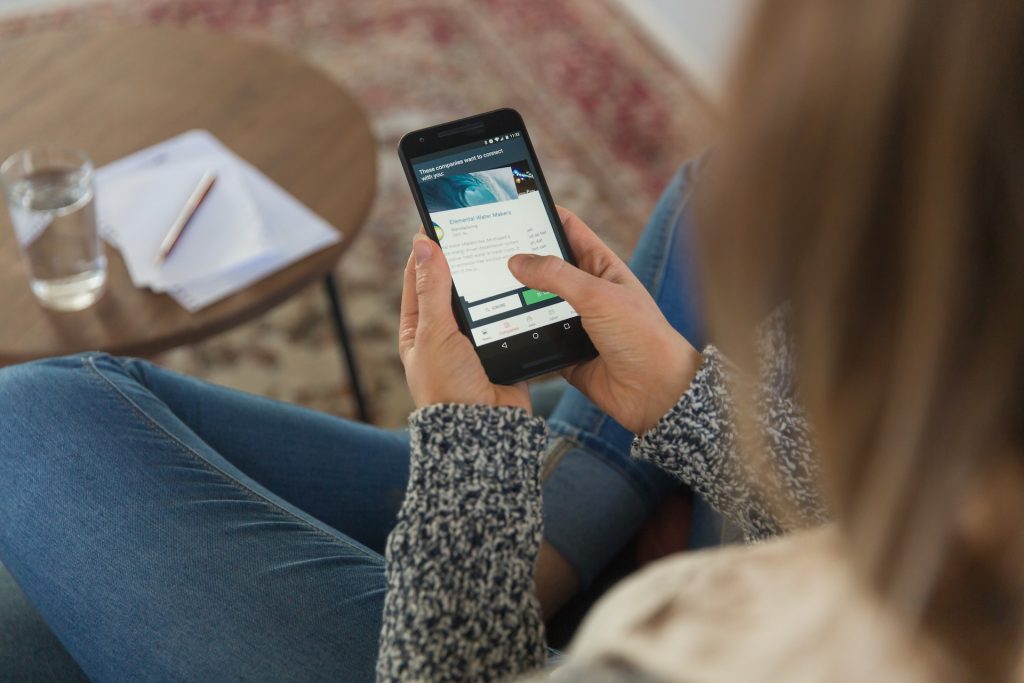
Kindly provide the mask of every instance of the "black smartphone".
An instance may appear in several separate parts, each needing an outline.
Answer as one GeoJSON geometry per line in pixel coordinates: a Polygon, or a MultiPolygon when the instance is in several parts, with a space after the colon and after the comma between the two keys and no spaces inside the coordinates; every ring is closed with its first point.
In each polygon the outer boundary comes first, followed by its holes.
{"type": "Polygon", "coordinates": [[[509,258],[518,253],[554,255],[576,264],[520,113],[506,108],[411,132],[399,142],[399,155],[427,234],[442,246],[453,276],[453,307],[461,329],[472,341],[492,383],[510,384],[595,357],[597,353],[581,324],[580,318],[570,304],[552,293],[530,289],[515,279],[506,265],[509,258]]]}

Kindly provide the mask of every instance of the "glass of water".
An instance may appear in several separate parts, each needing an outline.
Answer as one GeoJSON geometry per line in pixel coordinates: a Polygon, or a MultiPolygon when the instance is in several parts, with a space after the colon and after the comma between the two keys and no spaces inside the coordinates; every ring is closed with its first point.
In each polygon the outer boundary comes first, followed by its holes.
{"type": "Polygon", "coordinates": [[[53,147],[39,147],[17,152],[0,165],[0,171],[13,225],[29,275],[32,290],[42,304],[52,309],[68,311],[86,309],[101,297],[106,279],[106,260],[96,225],[93,182],[94,166],[83,151],[53,147]]]}

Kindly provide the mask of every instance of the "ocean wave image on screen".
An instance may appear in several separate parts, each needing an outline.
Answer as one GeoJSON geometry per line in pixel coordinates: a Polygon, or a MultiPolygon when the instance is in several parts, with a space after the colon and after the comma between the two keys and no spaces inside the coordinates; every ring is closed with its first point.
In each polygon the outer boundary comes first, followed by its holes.
{"type": "Polygon", "coordinates": [[[421,186],[428,212],[436,212],[482,205],[514,199],[518,197],[515,181],[511,168],[505,167],[496,169],[442,177],[422,183],[421,186]]]}

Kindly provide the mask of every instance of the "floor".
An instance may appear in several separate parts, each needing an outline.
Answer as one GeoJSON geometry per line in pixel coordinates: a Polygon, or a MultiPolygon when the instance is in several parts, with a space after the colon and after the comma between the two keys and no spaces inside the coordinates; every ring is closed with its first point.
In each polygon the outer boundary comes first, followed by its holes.
{"type": "Polygon", "coordinates": [[[38,11],[42,10],[88,3],[93,0],[4,0],[0,5],[0,17],[20,14],[27,11],[38,11]]]}
{"type": "MultiPolygon", "coordinates": [[[[690,69],[701,81],[703,86],[713,92],[720,88],[733,46],[754,0],[717,0],[711,3],[704,0],[615,0],[625,11],[629,12],[650,35],[668,57],[676,61],[681,67],[690,69]]],[[[0,17],[31,11],[89,3],[94,0],[1,0],[0,5],[0,17]]]]}

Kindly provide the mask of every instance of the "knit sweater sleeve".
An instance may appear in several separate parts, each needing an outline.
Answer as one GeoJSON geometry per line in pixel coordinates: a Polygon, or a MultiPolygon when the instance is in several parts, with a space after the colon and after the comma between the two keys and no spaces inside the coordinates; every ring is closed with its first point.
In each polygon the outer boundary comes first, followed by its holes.
{"type": "Polygon", "coordinates": [[[756,415],[751,428],[757,431],[748,442],[761,448],[741,449],[738,427],[736,409],[728,388],[734,371],[725,357],[714,346],[705,348],[703,362],[688,391],[655,428],[634,440],[633,456],[654,463],[687,484],[718,511],[741,527],[748,541],[764,539],[789,530],[824,522],[827,516],[818,494],[818,473],[809,426],[798,403],[792,376],[792,351],[784,333],[781,318],[770,319],[762,331],[761,348],[762,372],[756,387],[747,386],[754,397],[756,415]],[[758,459],[751,457],[758,453],[764,454],[758,459]]]}
{"type": "Polygon", "coordinates": [[[533,570],[541,540],[541,502],[540,469],[547,432],[543,422],[520,409],[457,405],[435,405],[417,411],[410,417],[411,467],[407,494],[386,548],[387,587],[377,670],[378,681],[504,681],[544,665],[546,653],[542,618],[533,590],[533,570]]]}

